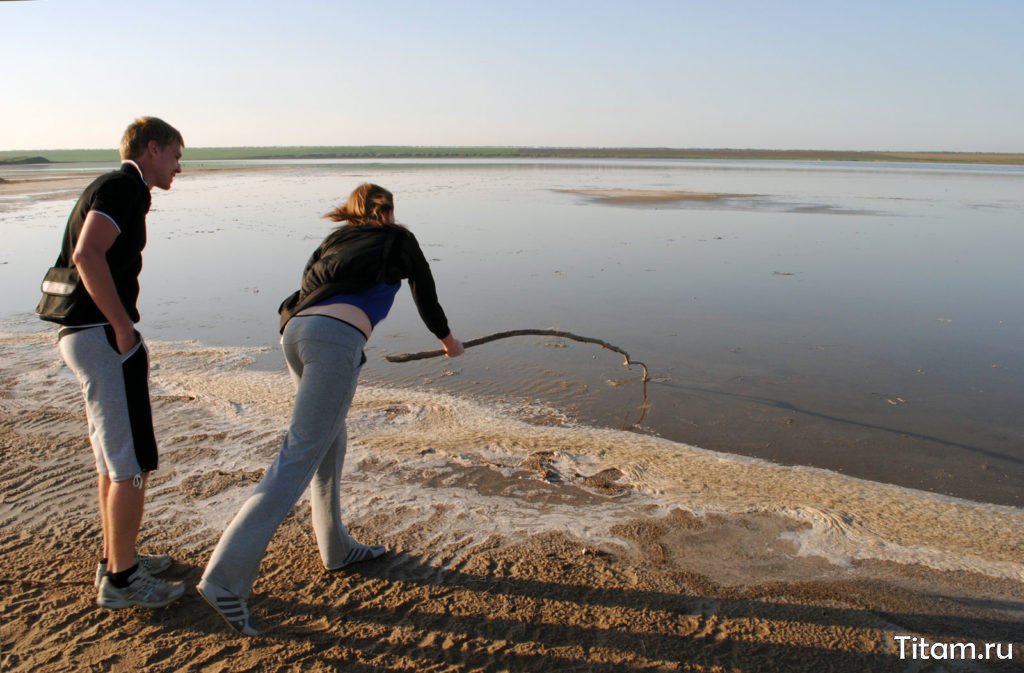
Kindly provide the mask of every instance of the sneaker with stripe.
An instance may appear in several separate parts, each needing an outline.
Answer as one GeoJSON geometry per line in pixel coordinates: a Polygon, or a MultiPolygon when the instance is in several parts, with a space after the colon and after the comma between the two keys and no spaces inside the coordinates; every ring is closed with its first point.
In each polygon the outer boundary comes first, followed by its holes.
{"type": "Polygon", "coordinates": [[[237,596],[226,589],[202,579],[196,587],[197,591],[216,612],[238,633],[249,636],[259,635],[259,630],[255,628],[251,620],[246,599],[237,596]]]}
{"type": "Polygon", "coordinates": [[[383,546],[371,546],[357,542],[347,555],[341,564],[327,569],[332,571],[339,570],[355,563],[376,559],[386,553],[387,549],[383,546]]]}
{"type": "Polygon", "coordinates": [[[104,576],[101,581],[96,601],[99,606],[108,609],[120,609],[133,606],[156,608],[165,606],[178,599],[184,594],[185,586],[183,582],[167,581],[153,577],[141,566],[130,576],[128,586],[121,588],[115,586],[109,576],[104,576]]]}

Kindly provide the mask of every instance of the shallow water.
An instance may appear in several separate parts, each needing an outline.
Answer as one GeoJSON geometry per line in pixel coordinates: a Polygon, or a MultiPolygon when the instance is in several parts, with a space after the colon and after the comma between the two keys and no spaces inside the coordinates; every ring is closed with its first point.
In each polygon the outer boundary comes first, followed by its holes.
{"type": "MultiPolygon", "coordinates": [[[[617,161],[413,162],[281,161],[262,171],[183,173],[169,193],[154,193],[140,307],[143,333],[157,339],[192,339],[215,345],[274,346],[259,366],[278,369],[276,306],[297,285],[302,264],[331,225],[320,217],[361,181],[379,182],[396,192],[398,219],[413,228],[432,263],[441,298],[456,334],[463,339],[508,329],[553,327],[613,343],[650,367],[649,408],[638,431],[698,446],[1018,507],[1024,478],[1024,422],[1020,413],[1024,364],[1024,272],[1017,258],[1024,245],[1024,170],[1019,168],[782,162],[617,161]],[[757,195],[716,201],[615,205],[566,191],[583,189],[677,190],[757,195]]],[[[640,417],[640,371],[623,367],[621,357],[591,345],[527,336],[478,347],[460,359],[388,365],[382,354],[434,349],[438,344],[420,323],[406,290],[371,342],[363,381],[472,396],[483,401],[542,400],[571,418],[615,429],[640,417]]],[[[6,244],[0,255],[0,315],[17,321],[35,305],[39,278],[56,253],[73,196],[60,200],[0,205],[6,244]]]]}

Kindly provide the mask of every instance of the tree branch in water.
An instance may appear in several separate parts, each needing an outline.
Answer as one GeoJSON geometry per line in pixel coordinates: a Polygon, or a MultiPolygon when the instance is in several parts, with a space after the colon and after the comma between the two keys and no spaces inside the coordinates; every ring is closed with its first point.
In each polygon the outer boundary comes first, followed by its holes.
{"type": "MultiPolygon", "coordinates": [[[[625,360],[624,365],[628,368],[635,364],[643,368],[641,416],[633,423],[628,425],[628,415],[624,422],[623,429],[631,429],[637,427],[643,420],[649,407],[647,400],[647,383],[649,379],[647,367],[644,363],[632,360],[627,352],[619,347],[601,340],[574,334],[570,332],[552,329],[521,329],[494,333],[462,342],[463,348],[468,348],[507,338],[521,336],[549,336],[568,339],[583,343],[594,344],[622,355],[625,360]]],[[[385,355],[384,359],[389,362],[399,363],[439,357],[444,355],[444,349],[396,355],[385,355]]]]}

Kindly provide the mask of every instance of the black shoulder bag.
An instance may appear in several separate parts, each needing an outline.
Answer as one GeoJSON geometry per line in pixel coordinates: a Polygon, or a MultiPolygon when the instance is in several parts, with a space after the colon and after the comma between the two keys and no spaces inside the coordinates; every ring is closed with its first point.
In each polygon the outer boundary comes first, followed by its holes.
{"type": "Polygon", "coordinates": [[[63,323],[71,312],[84,289],[77,268],[54,266],[47,271],[41,284],[42,296],[35,310],[36,315],[44,320],[59,323],[63,323]]]}

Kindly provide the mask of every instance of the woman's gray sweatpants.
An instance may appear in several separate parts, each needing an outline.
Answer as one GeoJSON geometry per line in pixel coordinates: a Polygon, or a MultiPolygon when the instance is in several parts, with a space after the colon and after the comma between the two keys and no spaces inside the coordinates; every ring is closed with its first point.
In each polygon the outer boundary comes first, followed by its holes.
{"type": "Polygon", "coordinates": [[[282,340],[284,355],[297,389],[291,423],[277,458],[223,534],[205,570],[203,578],[243,598],[249,597],[268,544],[279,526],[311,482],[312,521],[323,564],[328,568],[339,567],[356,543],[342,522],[340,508],[340,480],[346,449],[345,421],[357,383],[366,338],[358,329],[328,316],[296,316],[287,323],[282,340]]]}

